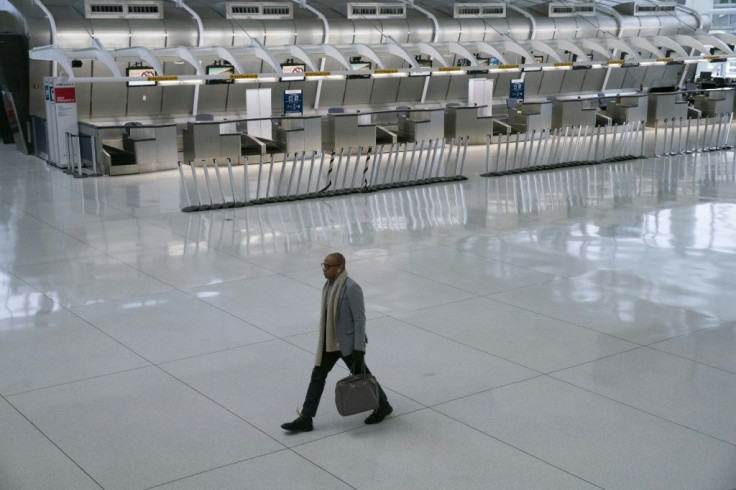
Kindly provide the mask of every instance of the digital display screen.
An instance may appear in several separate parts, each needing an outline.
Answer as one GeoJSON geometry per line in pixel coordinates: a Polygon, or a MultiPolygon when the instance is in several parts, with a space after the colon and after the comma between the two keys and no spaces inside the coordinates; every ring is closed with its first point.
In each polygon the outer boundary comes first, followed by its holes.
{"type": "Polygon", "coordinates": [[[285,64],[281,66],[282,71],[287,75],[281,76],[281,81],[300,81],[304,80],[305,66],[304,64],[285,64]]]}
{"type": "MultiPolygon", "coordinates": [[[[210,65],[206,67],[206,75],[221,75],[225,74],[227,75],[234,74],[234,67],[230,65],[210,65]]],[[[227,77],[220,80],[207,80],[205,84],[229,84],[234,82],[234,80],[227,77]]]]}
{"type": "Polygon", "coordinates": [[[351,61],[350,64],[352,70],[371,70],[372,66],[371,62],[366,62],[362,61],[356,62],[351,61]]]}
{"type": "MultiPolygon", "coordinates": [[[[126,70],[126,76],[131,77],[147,77],[156,76],[156,73],[152,67],[143,67],[140,66],[136,67],[128,67],[126,70]]],[[[158,83],[154,81],[127,81],[127,87],[150,86],[154,86],[158,83]]]]}

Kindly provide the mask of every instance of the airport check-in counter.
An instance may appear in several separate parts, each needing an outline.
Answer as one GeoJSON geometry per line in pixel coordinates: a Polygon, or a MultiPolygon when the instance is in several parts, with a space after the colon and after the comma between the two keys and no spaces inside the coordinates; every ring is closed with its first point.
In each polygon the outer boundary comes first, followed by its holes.
{"type": "Polygon", "coordinates": [[[469,137],[469,143],[474,144],[478,144],[485,143],[488,135],[492,134],[493,126],[493,118],[479,115],[480,111],[484,106],[460,106],[448,105],[445,116],[445,137],[449,139],[452,138],[459,140],[459,138],[469,137]]]}
{"type": "Polygon", "coordinates": [[[709,90],[703,94],[695,96],[693,102],[694,108],[700,110],[703,117],[713,117],[717,115],[731,113],[734,109],[734,88],[718,88],[709,90]]]}
{"type": "Polygon", "coordinates": [[[550,101],[529,102],[525,101],[518,104],[517,107],[509,110],[507,122],[514,130],[525,133],[533,130],[540,131],[543,129],[550,129],[552,126],[552,105],[550,101]]]}
{"type": "Polygon", "coordinates": [[[346,149],[351,147],[356,149],[360,147],[366,148],[376,146],[376,124],[372,123],[371,113],[328,113],[323,138],[323,148],[328,150],[345,148],[346,149]]]}
{"type": "Polygon", "coordinates": [[[177,129],[175,124],[143,125],[136,123],[129,123],[123,126],[115,125],[96,124],[92,122],[81,122],[79,125],[80,135],[95,136],[95,157],[102,172],[111,176],[144,173],[177,168],[178,158],[177,129]]]}
{"type": "Polygon", "coordinates": [[[613,123],[621,124],[631,122],[646,121],[648,109],[648,95],[640,92],[639,94],[616,96],[616,99],[608,102],[606,109],[606,115],[610,117],[613,123]]]}
{"type": "Polygon", "coordinates": [[[594,128],[596,125],[598,98],[592,98],[583,99],[579,97],[572,99],[565,99],[561,98],[552,101],[552,119],[551,128],[578,127],[587,127],[594,128]]]}
{"type": "Polygon", "coordinates": [[[322,124],[320,116],[316,115],[314,116],[286,116],[274,120],[274,126],[273,131],[275,140],[281,147],[284,152],[288,153],[305,152],[309,154],[321,151],[322,147],[322,124]]]}
{"type": "Polygon", "coordinates": [[[445,137],[445,109],[440,107],[438,108],[415,110],[408,110],[403,114],[399,114],[398,125],[399,135],[403,141],[411,142],[441,139],[445,137]]]}
{"type": "Polygon", "coordinates": [[[236,123],[230,122],[188,122],[186,128],[182,130],[183,148],[183,157],[185,162],[193,161],[198,164],[203,159],[211,163],[214,158],[223,163],[229,157],[233,165],[241,163],[241,134],[237,132],[236,123]]]}
{"type": "Polygon", "coordinates": [[[688,115],[689,102],[683,98],[681,92],[664,92],[662,93],[649,93],[648,98],[647,125],[651,127],[654,126],[656,120],[659,124],[663,124],[665,120],[669,121],[676,120],[686,120],[688,115]]]}

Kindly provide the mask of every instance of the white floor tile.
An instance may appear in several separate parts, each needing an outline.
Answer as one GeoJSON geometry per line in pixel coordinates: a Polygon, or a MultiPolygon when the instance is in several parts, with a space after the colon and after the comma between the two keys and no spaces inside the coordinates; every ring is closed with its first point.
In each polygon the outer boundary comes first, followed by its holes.
{"type": "MultiPolygon", "coordinates": [[[[431,405],[535,376],[537,372],[499,358],[388,317],[381,317],[368,323],[367,330],[368,342],[366,351],[366,363],[382,385],[425,405],[431,405]]],[[[318,333],[300,336],[287,339],[305,349],[314,349],[318,342],[318,333]]]]}
{"type": "Polygon", "coordinates": [[[101,488],[90,477],[10,405],[4,400],[0,398],[0,431],[5,449],[2,455],[2,472],[0,472],[0,488],[9,489],[73,488],[81,490],[101,488]]]}
{"type": "Polygon", "coordinates": [[[523,267],[513,265],[452,248],[443,247],[416,251],[408,253],[397,253],[373,259],[381,264],[405,271],[476,294],[485,295],[540,283],[554,279],[554,276],[523,267]]]}
{"type": "Polygon", "coordinates": [[[232,414],[154,367],[151,367],[14,396],[9,399],[41,430],[106,489],[146,488],[217,467],[273,452],[283,447],[232,414]]]}
{"type": "Polygon", "coordinates": [[[736,323],[728,323],[715,328],[704,329],[689,335],[685,335],[670,340],[652,344],[651,347],[708,365],[729,371],[736,374],[736,358],[733,354],[736,350],[736,323]]]}
{"type": "Polygon", "coordinates": [[[353,488],[321,468],[288,450],[278,452],[203,473],[158,487],[162,490],[199,490],[207,488],[222,490],[242,490],[244,486],[252,485],[276,489],[297,488],[318,488],[322,490],[345,490],[353,488]]]}
{"type": "Polygon", "coordinates": [[[176,234],[165,228],[160,227],[140,219],[119,219],[110,221],[86,223],[70,227],[67,233],[97,250],[107,253],[122,252],[150,248],[173,247],[183,246],[186,242],[185,237],[176,234]]]}
{"type": "Polygon", "coordinates": [[[619,293],[583,283],[566,279],[557,280],[490,296],[492,299],[527,309],[555,318],[561,319],[632,342],[647,344],[718,325],[719,321],[715,318],[680,308],[638,298],[623,292],[619,293]]]}
{"type": "Polygon", "coordinates": [[[37,264],[61,260],[72,260],[87,257],[99,256],[100,252],[92,248],[86,244],[60,231],[47,226],[42,228],[37,228],[13,230],[0,236],[0,247],[4,251],[0,258],[0,266],[9,269],[22,265],[37,264]]]}
{"type": "Polygon", "coordinates": [[[180,289],[216,284],[239,279],[252,278],[271,274],[272,272],[248,262],[210,248],[205,245],[193,244],[187,247],[148,249],[116,253],[111,254],[117,259],[165,283],[180,289]]]}
{"type": "Polygon", "coordinates": [[[111,301],[75,308],[72,311],[122,344],[151,362],[157,363],[214,352],[272,339],[273,336],[246,323],[210,305],[181,292],[170,292],[111,301]]]}
{"type": "Polygon", "coordinates": [[[547,377],[540,377],[439,406],[436,410],[531,455],[602,488],[704,489],[731,488],[736,481],[736,468],[733,464],[736,453],[736,447],[611,400],[547,377]]]}
{"type": "Polygon", "coordinates": [[[258,278],[234,281],[196,288],[189,290],[194,296],[276,336],[285,336],[312,331],[318,329],[321,290],[306,285],[282,276],[271,275],[258,278]]]}
{"type": "Polygon", "coordinates": [[[704,278],[694,277],[682,277],[677,279],[667,278],[660,278],[655,274],[647,273],[645,268],[638,268],[616,269],[618,270],[606,269],[589,272],[573,278],[578,281],[594,285],[600,288],[636,296],[640,298],[667,305],[685,309],[705,315],[713,316],[722,321],[736,320],[736,302],[732,301],[731,287],[725,284],[711,283],[704,278]]]}
{"type": "Polygon", "coordinates": [[[46,314],[0,321],[0,393],[4,396],[77,380],[84,379],[148,365],[149,363],[96,329],[68,312],[63,310],[46,314]]]}
{"type": "Polygon", "coordinates": [[[575,325],[550,318],[484,298],[479,298],[408,313],[396,315],[400,319],[421,328],[540,372],[550,372],[604,357],[636,347],[631,343],[575,325]]]}
{"type": "MultiPolygon", "coordinates": [[[[15,276],[7,272],[0,268],[0,298],[4,299],[0,305],[0,320],[13,319],[21,319],[58,310],[62,307],[50,298],[30,286],[15,276]]],[[[6,328],[12,328],[12,323],[6,324],[6,328]]]]}
{"type": "MultiPolygon", "coordinates": [[[[163,364],[163,369],[235,413],[284,445],[293,446],[363,426],[367,413],[342,418],[336,411],[334,399],[334,386],[337,381],[349,374],[342,362],[338,362],[328,378],[317,415],[314,419],[314,432],[292,434],[281,429],[280,424],[294,420],[302,406],[314,364],[314,355],[281,341],[273,341],[219,353],[163,364]]],[[[387,396],[394,409],[394,416],[421,408],[419,404],[386,389],[387,396]]],[[[372,361],[368,357],[367,363],[373,371],[372,361]]]]}
{"type": "Polygon", "coordinates": [[[72,261],[67,260],[14,267],[13,273],[32,286],[65,307],[81,306],[129,297],[140,296],[159,292],[172,291],[172,287],[152,277],[108,256],[96,255],[72,261]]]}
{"type": "Polygon", "coordinates": [[[736,424],[732,424],[732,414],[736,412],[736,374],[723,371],[659,351],[645,347],[556,373],[554,377],[616,400],[736,445],[736,424]]]}
{"type": "Polygon", "coordinates": [[[595,488],[588,483],[465,425],[458,423],[430,410],[423,411],[388,420],[375,427],[368,427],[324,439],[294,448],[298,453],[356,488],[413,488],[434,489],[461,488],[471,489],[506,488],[512,489],[545,488],[552,489],[595,488]],[[356,447],[361,448],[356,456],[356,447]]]}
{"type": "Polygon", "coordinates": [[[0,473],[0,488],[83,488],[94,479],[104,488],[142,488],[165,485],[199,488],[341,488],[569,488],[597,485],[603,488],[736,489],[733,377],[736,263],[734,150],[488,178],[478,176],[485,170],[484,145],[468,148],[467,181],[199,213],[182,213],[183,196],[177,171],[77,180],[5,144],[0,149],[0,391],[19,411],[0,410],[0,453],[13,467],[0,473]],[[330,395],[333,384],[347,370],[339,363],[329,381],[313,432],[288,436],[278,426],[294,417],[306,390],[317,339],[320,294],[324,281],[319,265],[332,250],[346,253],[350,275],[364,288],[368,321],[368,364],[387,390],[396,412],[377,427],[363,425],[364,416],[338,417],[330,395]],[[584,388],[539,374],[573,366],[569,371],[554,371],[584,388]],[[630,353],[627,341],[651,346],[630,353]],[[454,421],[427,406],[452,412],[454,421]]]}

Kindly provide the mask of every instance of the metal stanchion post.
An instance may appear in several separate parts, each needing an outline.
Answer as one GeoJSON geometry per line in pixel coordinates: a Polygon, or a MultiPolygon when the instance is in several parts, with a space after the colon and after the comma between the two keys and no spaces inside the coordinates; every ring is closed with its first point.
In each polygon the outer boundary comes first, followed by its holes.
{"type": "Polygon", "coordinates": [[[283,178],[286,168],[288,161],[288,154],[289,153],[285,152],[280,171],[278,181],[276,185],[274,198],[280,198],[282,195],[282,184],[283,178]]]}
{"type": "Polygon", "coordinates": [[[466,158],[468,145],[470,137],[466,136],[463,142],[463,138],[461,138],[461,144],[463,144],[463,153],[459,168],[460,170],[458,175],[463,175],[464,166],[466,158]]]}
{"type": "MultiPolygon", "coordinates": [[[[521,154],[519,159],[520,161],[520,167],[523,166],[525,159],[527,144],[530,138],[530,134],[528,130],[524,135],[524,139],[523,141],[521,154]]],[[[531,135],[533,138],[533,131],[531,135]]]]}
{"type": "Polygon", "coordinates": [[[291,171],[289,175],[289,180],[287,185],[286,192],[283,197],[287,197],[291,195],[291,184],[294,179],[296,172],[297,163],[298,157],[298,152],[294,152],[292,161],[291,166],[291,171]]]}
{"type": "MultiPolygon", "coordinates": [[[[318,192],[319,190],[319,186],[325,158],[325,153],[323,149],[319,152],[321,153],[320,162],[317,174],[317,178],[314,192],[318,192]]],[[[334,158],[334,149],[331,154],[331,159],[334,158]]]]}
{"type": "MultiPolygon", "coordinates": [[[[501,153],[502,137],[500,132],[497,136],[496,164],[496,172],[500,172],[501,170],[501,153]]],[[[448,159],[449,161],[449,156],[448,159]]]]}
{"type": "Polygon", "coordinates": [[[490,159],[491,143],[492,135],[487,135],[486,138],[486,159],[485,164],[486,174],[490,172],[490,159]]]}
{"type": "MultiPolygon", "coordinates": [[[[412,148],[411,155],[411,156],[407,170],[407,181],[411,181],[411,177],[413,165],[415,158],[415,154],[418,142],[416,141],[415,141],[412,148]]],[[[451,140],[451,144],[455,141],[453,140],[455,139],[451,140]]]]}
{"type": "Polygon", "coordinates": [[[243,173],[244,195],[243,193],[244,198],[243,205],[247,204],[250,200],[249,179],[249,171],[248,169],[249,159],[246,155],[243,165],[243,173]]]}
{"type": "Polygon", "coordinates": [[[357,175],[358,169],[360,166],[361,162],[361,158],[363,147],[359,145],[358,149],[358,153],[356,154],[355,165],[352,178],[351,181],[350,188],[353,189],[355,188],[355,183],[357,175]]]}
{"type": "MultiPolygon", "coordinates": [[[[263,165],[263,153],[261,153],[259,157],[256,188],[256,199],[259,199],[260,197],[261,180],[263,165]]],[[[271,175],[269,171],[269,178],[268,176],[267,186],[270,186],[271,175]]],[[[272,165],[273,163],[274,155],[275,154],[271,153],[270,158],[272,165]]],[[[266,191],[266,198],[268,195],[268,188],[266,191]]],[[[244,170],[247,175],[247,166],[244,170]]],[[[271,165],[271,169],[274,167],[271,165]]]]}
{"type": "Polygon", "coordinates": [[[213,165],[214,167],[219,190],[221,194],[222,200],[221,207],[225,208],[229,208],[233,206],[233,203],[228,203],[225,196],[224,191],[221,174],[217,160],[213,157],[213,165]]]}
{"type": "Polygon", "coordinates": [[[93,170],[93,176],[101,176],[103,172],[98,172],[97,167],[97,156],[96,137],[91,135],[91,140],[90,142],[91,146],[91,150],[93,170]]]}
{"type": "Polygon", "coordinates": [[[507,129],[506,138],[506,144],[504,162],[504,171],[507,171],[508,169],[509,150],[510,146],[510,133],[507,129]]]}
{"type": "MultiPolygon", "coordinates": [[[[332,190],[338,190],[339,187],[338,180],[344,153],[344,148],[341,148],[341,150],[339,156],[338,161],[333,178],[334,182],[334,189],[332,190]]],[[[348,159],[352,149],[353,148],[349,148],[348,151],[348,159]]]]}
{"type": "Polygon", "coordinates": [[[386,185],[388,178],[389,170],[391,166],[392,161],[394,154],[394,149],[395,145],[396,144],[392,143],[389,148],[388,157],[386,161],[386,165],[384,169],[383,176],[381,183],[386,185]]]}
{"type": "Polygon", "coordinates": [[[608,125],[604,127],[603,135],[603,139],[602,156],[601,161],[606,160],[606,156],[608,147],[607,143],[608,141],[608,125]]]}
{"type": "MultiPolygon", "coordinates": [[[[266,192],[264,197],[268,198],[271,185],[274,167],[275,162],[274,161],[275,158],[273,153],[271,153],[269,161],[269,167],[267,180],[266,184],[266,192]]],[[[263,165],[263,161],[262,156],[259,160],[259,168],[258,173],[259,177],[258,184],[258,188],[260,188],[260,178],[261,170],[263,165]]],[[[260,197],[258,191],[256,194],[256,200],[260,197]]],[[[284,158],[286,158],[287,154],[284,154],[284,158]]],[[[245,170],[247,175],[247,167],[245,170]]],[[[278,188],[276,192],[278,195],[278,188]]]]}
{"type": "Polygon", "coordinates": [[[708,143],[707,133],[708,135],[709,118],[705,117],[705,121],[703,133],[703,139],[702,150],[700,151],[708,151],[708,146],[707,141],[708,143]]]}
{"type": "Polygon", "coordinates": [[[299,169],[297,179],[295,195],[299,196],[300,192],[300,187],[302,179],[305,161],[306,153],[305,151],[302,151],[301,154],[299,169]]]}
{"type": "Polygon", "coordinates": [[[313,176],[314,167],[315,163],[315,157],[317,152],[314,149],[311,153],[310,165],[309,170],[308,177],[305,194],[309,194],[310,192],[310,188],[313,176]]]}
{"type": "Polygon", "coordinates": [[[187,202],[187,206],[181,209],[184,212],[190,212],[198,210],[199,206],[192,205],[189,192],[187,186],[185,176],[182,165],[182,161],[178,161],[178,168],[180,175],[181,182],[184,190],[185,197],[187,202]]]}
{"type": "Polygon", "coordinates": [[[210,202],[210,206],[209,209],[218,209],[222,206],[214,203],[214,202],[209,175],[206,159],[202,159],[202,164],[204,176],[210,202]]]}
{"type": "Polygon", "coordinates": [[[672,124],[670,134],[670,147],[669,155],[673,155],[677,154],[673,151],[674,142],[675,138],[675,130],[676,118],[673,117],[671,120],[672,124]]]}
{"type": "Polygon", "coordinates": [[[678,144],[677,145],[677,151],[678,155],[683,153],[682,146],[682,141],[683,123],[683,119],[681,116],[679,119],[678,144]]]}
{"type": "Polygon", "coordinates": [[[733,120],[733,112],[732,112],[728,114],[728,121],[726,129],[724,138],[723,139],[723,145],[721,145],[727,147],[729,146],[728,141],[733,120]]]}
{"type": "Polygon", "coordinates": [[[200,190],[200,186],[198,184],[198,180],[196,172],[196,167],[193,161],[190,161],[189,165],[191,170],[193,180],[195,188],[197,193],[199,208],[198,210],[206,210],[211,208],[203,203],[200,190]]]}
{"type": "Polygon", "coordinates": [[[444,160],[444,155],[446,143],[446,140],[442,137],[440,147],[440,154],[438,158],[437,171],[435,177],[438,178],[443,167],[445,175],[447,171],[447,166],[444,160]]]}
{"type": "Polygon", "coordinates": [[[619,126],[618,123],[614,123],[612,139],[611,144],[611,158],[616,158],[618,149],[616,144],[618,135],[618,130],[619,126]]]}
{"type": "Polygon", "coordinates": [[[692,153],[690,143],[691,121],[693,121],[689,118],[687,118],[687,127],[685,141],[685,149],[684,153],[686,154],[690,154],[692,153]]]}
{"type": "Polygon", "coordinates": [[[513,169],[516,170],[516,165],[518,149],[520,136],[520,133],[516,133],[515,144],[513,155],[513,169]]]}
{"type": "MultiPolygon", "coordinates": [[[[345,189],[346,187],[346,183],[347,175],[349,171],[349,168],[351,160],[353,147],[352,146],[348,148],[348,152],[346,156],[345,167],[344,167],[342,183],[340,189],[341,190],[345,189]]],[[[338,163],[338,167],[340,166],[338,163]]]]}

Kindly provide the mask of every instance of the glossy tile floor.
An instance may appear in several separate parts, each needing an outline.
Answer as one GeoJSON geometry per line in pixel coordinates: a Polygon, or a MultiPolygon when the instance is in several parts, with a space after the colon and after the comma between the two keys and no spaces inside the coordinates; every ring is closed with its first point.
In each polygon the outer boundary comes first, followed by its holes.
{"type": "Polygon", "coordinates": [[[482,150],[471,148],[466,181],[363,195],[191,214],[182,214],[178,173],[76,180],[7,146],[0,150],[0,483],[1,489],[241,489],[245,488],[386,489],[511,488],[736,489],[736,193],[733,152],[709,153],[491,179],[481,178],[482,150]],[[313,361],[324,255],[335,250],[347,255],[349,273],[364,287],[369,312],[368,363],[385,387],[396,412],[379,426],[365,426],[362,416],[338,417],[330,394],[332,383],[347,371],[340,365],[332,374],[313,432],[289,436],[278,425],[293,418],[304,395],[313,361]]]}

